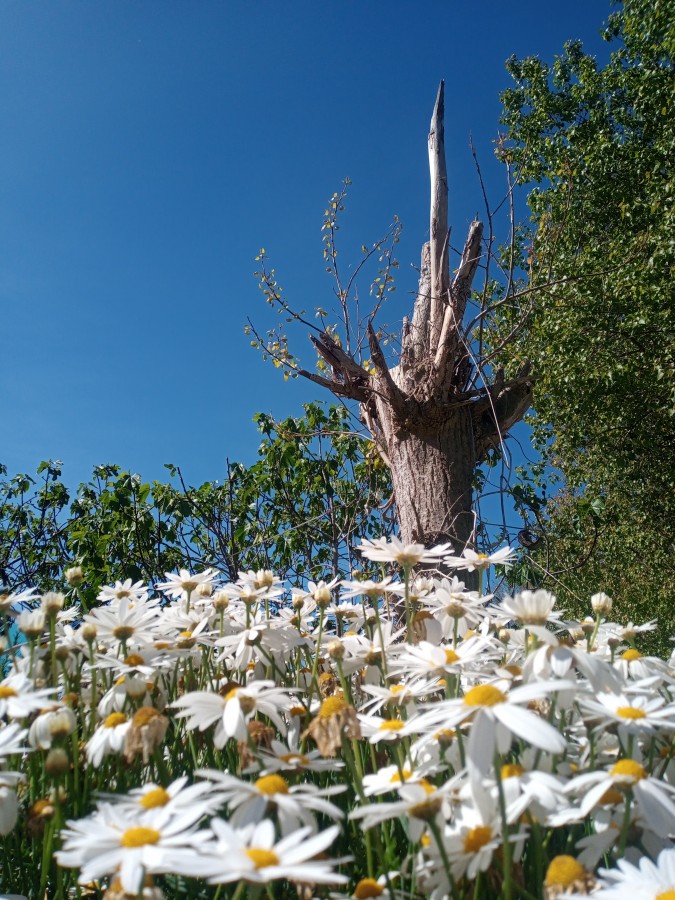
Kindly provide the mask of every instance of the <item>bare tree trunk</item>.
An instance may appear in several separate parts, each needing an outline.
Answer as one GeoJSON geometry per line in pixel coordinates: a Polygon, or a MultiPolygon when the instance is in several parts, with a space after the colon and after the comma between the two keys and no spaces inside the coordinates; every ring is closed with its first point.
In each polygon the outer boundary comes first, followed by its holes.
{"type": "Polygon", "coordinates": [[[475,539],[472,506],[472,477],[489,448],[498,446],[508,429],[523,417],[531,402],[531,379],[528,368],[507,382],[501,372],[489,385],[480,359],[472,358],[471,335],[462,322],[483,251],[481,222],[472,221],[454,279],[450,277],[447,179],[444,140],[444,86],[441,82],[430,126],[428,143],[431,184],[430,241],[422,249],[421,275],[413,315],[403,321],[400,360],[389,369],[371,319],[366,326],[373,370],[367,370],[327,332],[321,332],[311,340],[331,370],[331,379],[302,370],[298,373],[330,389],[335,395],[359,401],[363,418],[391,472],[402,541],[429,545],[450,540],[458,554],[475,539]],[[482,387],[472,387],[477,367],[482,387]]]}

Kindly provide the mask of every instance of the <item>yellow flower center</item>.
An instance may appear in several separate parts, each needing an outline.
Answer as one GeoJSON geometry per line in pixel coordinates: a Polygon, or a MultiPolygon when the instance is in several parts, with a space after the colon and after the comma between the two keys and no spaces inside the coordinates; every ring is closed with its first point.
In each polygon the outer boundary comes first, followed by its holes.
{"type": "Polygon", "coordinates": [[[135,632],[135,628],[130,625],[119,625],[112,630],[112,633],[115,638],[121,641],[127,640],[132,637],[135,632]]]}
{"type": "Polygon", "coordinates": [[[384,889],[378,882],[371,878],[364,878],[359,881],[354,891],[353,896],[357,900],[368,900],[368,898],[379,897],[384,893],[384,889]]]}
{"type": "Polygon", "coordinates": [[[553,858],[547,870],[545,881],[545,886],[553,886],[567,888],[577,881],[583,879],[586,874],[584,866],[577,861],[574,857],[567,855],[560,855],[553,858]]]}
{"type": "Polygon", "coordinates": [[[660,893],[656,896],[655,900],[675,900],[675,889],[671,889],[660,893]]]}
{"type": "Polygon", "coordinates": [[[139,728],[147,725],[155,718],[161,717],[161,713],[156,709],[152,707],[141,707],[134,715],[132,719],[132,723],[134,727],[139,728]]]}
{"type": "Polygon", "coordinates": [[[121,712],[114,712],[109,714],[104,721],[104,728],[114,728],[121,724],[125,723],[128,720],[125,714],[121,712]]]}
{"type": "Polygon", "coordinates": [[[278,757],[287,764],[296,766],[306,766],[310,764],[310,761],[308,757],[302,754],[289,753],[278,757]]]}
{"type": "Polygon", "coordinates": [[[328,718],[341,712],[347,708],[347,703],[341,695],[328,696],[322,703],[318,715],[321,718],[328,718]]]}
{"type": "Polygon", "coordinates": [[[287,794],[289,790],[288,782],[282,776],[275,774],[271,774],[257,779],[254,786],[263,794],[267,795],[282,794],[287,794]]]}
{"type": "Polygon", "coordinates": [[[5,698],[18,696],[16,690],[9,686],[4,686],[0,685],[0,699],[5,699],[5,698]]]}
{"type": "Polygon", "coordinates": [[[599,805],[616,805],[624,802],[624,797],[620,792],[613,788],[609,788],[598,801],[599,805]]]}
{"type": "Polygon", "coordinates": [[[519,677],[522,673],[521,667],[515,664],[510,664],[503,667],[510,674],[515,677],[519,677]]]}
{"type": "Polygon", "coordinates": [[[465,853],[476,853],[481,850],[484,846],[492,840],[492,829],[488,826],[478,826],[470,830],[465,836],[463,844],[465,853]]]}
{"type": "Polygon", "coordinates": [[[637,650],[633,648],[631,648],[622,653],[621,658],[627,661],[634,661],[641,658],[642,654],[637,650]]]}
{"type": "Polygon", "coordinates": [[[145,660],[143,656],[139,654],[135,653],[134,654],[130,654],[124,659],[124,663],[129,666],[137,666],[145,664],[145,660]]]}
{"type": "Polygon", "coordinates": [[[524,774],[525,770],[520,764],[504,764],[501,769],[501,778],[502,780],[514,777],[519,777],[524,774]]]}
{"type": "Polygon", "coordinates": [[[154,829],[143,827],[137,827],[126,830],[121,836],[120,841],[121,845],[127,848],[134,848],[150,844],[157,844],[161,838],[161,833],[154,829]]]}
{"type": "Polygon", "coordinates": [[[624,759],[617,762],[610,771],[610,775],[617,777],[638,781],[646,777],[646,772],[643,766],[631,759],[624,759]]]}
{"type": "Polygon", "coordinates": [[[646,717],[644,710],[629,706],[624,707],[619,707],[616,711],[619,716],[626,719],[642,719],[646,717]]]}
{"type": "Polygon", "coordinates": [[[151,809],[167,805],[171,799],[169,794],[163,787],[158,787],[149,791],[142,796],[139,801],[139,805],[145,809],[151,809]]]}
{"type": "Polygon", "coordinates": [[[393,719],[389,720],[386,720],[381,723],[378,730],[383,731],[397,731],[401,730],[404,726],[404,722],[398,719],[393,719]]]}
{"type": "Polygon", "coordinates": [[[402,776],[398,771],[393,774],[390,779],[390,783],[401,783],[401,781],[405,782],[410,778],[412,773],[409,769],[402,769],[402,776]]]}
{"type": "Polygon", "coordinates": [[[441,797],[438,797],[418,803],[410,807],[408,811],[410,816],[425,821],[430,821],[434,819],[440,810],[442,805],[441,797]]]}
{"type": "Polygon", "coordinates": [[[404,691],[406,686],[401,684],[396,684],[391,686],[390,690],[392,695],[398,695],[404,691]]]}
{"type": "Polygon", "coordinates": [[[279,857],[271,850],[259,848],[247,848],[245,851],[246,855],[253,863],[256,869],[260,869],[266,867],[279,865],[279,857]]]}
{"type": "Polygon", "coordinates": [[[494,706],[505,702],[507,698],[503,692],[494,686],[489,685],[478,685],[470,689],[464,697],[464,703],[469,706],[484,707],[494,706]]]}
{"type": "Polygon", "coordinates": [[[458,662],[460,659],[459,655],[453,650],[449,648],[446,648],[445,651],[446,664],[452,664],[458,662]]]}

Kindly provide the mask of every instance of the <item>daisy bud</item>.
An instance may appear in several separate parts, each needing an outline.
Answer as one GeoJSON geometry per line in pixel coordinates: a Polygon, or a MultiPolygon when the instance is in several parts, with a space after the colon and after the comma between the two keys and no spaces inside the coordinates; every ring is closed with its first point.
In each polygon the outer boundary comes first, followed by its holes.
{"type": "Polygon", "coordinates": [[[595,593],[591,598],[591,603],[593,611],[598,615],[608,615],[612,609],[613,601],[608,595],[603,592],[595,593]]]}
{"type": "Polygon", "coordinates": [[[21,613],[18,618],[18,627],[29,640],[35,640],[41,636],[45,628],[45,616],[43,610],[36,610],[29,612],[21,613]]]}
{"type": "Polygon", "coordinates": [[[213,593],[213,586],[209,583],[200,583],[197,587],[194,593],[196,598],[207,599],[211,597],[213,593]]]}
{"type": "Polygon", "coordinates": [[[82,568],[79,565],[66,570],[65,574],[65,578],[70,587],[77,587],[82,584],[84,580],[84,576],[82,568]]]}
{"type": "Polygon", "coordinates": [[[275,579],[274,572],[271,570],[258,570],[255,575],[254,584],[256,588],[268,588],[272,586],[275,579]]]}
{"type": "Polygon", "coordinates": [[[297,611],[301,610],[304,605],[304,597],[299,595],[295,595],[292,600],[292,608],[297,611]]]}
{"type": "Polygon", "coordinates": [[[147,689],[146,683],[144,679],[136,676],[128,676],[125,680],[125,689],[128,696],[133,699],[140,699],[145,696],[147,689]]]}
{"type": "Polygon", "coordinates": [[[56,659],[60,662],[65,662],[68,658],[70,654],[70,649],[66,646],[62,645],[55,648],[55,655],[56,659]]]}
{"type": "Polygon", "coordinates": [[[48,754],[45,763],[45,770],[48,775],[52,777],[57,778],[69,771],[70,765],[70,761],[66,751],[62,748],[52,748],[48,754]]]}
{"type": "Polygon", "coordinates": [[[329,642],[326,649],[330,657],[335,660],[340,660],[344,658],[345,653],[345,649],[340,640],[334,640],[329,642]]]}
{"type": "Polygon", "coordinates": [[[330,590],[324,581],[320,581],[312,596],[319,608],[324,609],[330,605],[332,599],[330,590]]]}
{"type": "Polygon", "coordinates": [[[87,644],[91,644],[96,640],[97,634],[97,630],[95,625],[88,623],[86,623],[82,626],[81,631],[82,636],[87,644]]]}
{"type": "Polygon", "coordinates": [[[48,616],[54,616],[64,608],[65,597],[62,593],[54,592],[47,592],[42,596],[41,603],[41,610],[48,616]]]}
{"type": "Polygon", "coordinates": [[[585,636],[591,635],[595,629],[595,623],[593,619],[587,616],[580,624],[580,626],[585,636]]]}
{"type": "Polygon", "coordinates": [[[510,630],[507,628],[500,628],[498,632],[498,638],[501,643],[508,644],[510,640],[511,636],[510,630]]]}
{"type": "Polygon", "coordinates": [[[18,819],[18,802],[16,792],[12,786],[7,784],[0,783],[0,836],[7,836],[14,828],[18,819]]]}
{"type": "Polygon", "coordinates": [[[213,594],[213,598],[212,600],[214,608],[219,611],[224,610],[228,608],[230,602],[230,598],[225,590],[218,590],[213,594]]]}

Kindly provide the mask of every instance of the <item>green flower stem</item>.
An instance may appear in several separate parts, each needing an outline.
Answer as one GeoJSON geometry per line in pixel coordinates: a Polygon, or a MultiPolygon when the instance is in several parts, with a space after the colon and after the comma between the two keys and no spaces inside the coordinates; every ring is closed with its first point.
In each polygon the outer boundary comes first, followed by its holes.
{"type": "Polygon", "coordinates": [[[501,763],[498,755],[495,755],[494,766],[498,789],[499,806],[502,823],[502,840],[504,872],[503,895],[504,900],[511,900],[512,896],[512,847],[508,837],[510,835],[506,812],[506,804],[501,775],[501,763]]]}

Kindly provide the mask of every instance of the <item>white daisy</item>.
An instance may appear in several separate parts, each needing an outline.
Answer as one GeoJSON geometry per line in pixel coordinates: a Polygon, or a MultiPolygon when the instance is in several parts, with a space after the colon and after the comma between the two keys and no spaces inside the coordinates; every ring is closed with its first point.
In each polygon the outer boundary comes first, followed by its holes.
{"type": "Polygon", "coordinates": [[[394,562],[405,568],[417,566],[421,563],[437,563],[452,546],[448,543],[427,549],[422,544],[404,544],[395,536],[389,540],[385,537],[377,538],[371,541],[364,539],[356,549],[366,558],[376,562],[394,562]]]}
{"type": "Polygon", "coordinates": [[[139,892],[145,874],[170,873],[179,872],[195,854],[195,848],[205,843],[211,835],[208,830],[196,831],[193,825],[194,817],[189,813],[174,815],[164,807],[133,814],[125,809],[104,804],[90,817],[67,823],[67,827],[61,831],[62,849],[54,854],[59,866],[80,869],[79,883],[84,884],[102,877],[117,874],[124,890],[133,896],[139,892]]]}
{"type": "Polygon", "coordinates": [[[477,570],[486,570],[493,565],[502,565],[508,567],[513,561],[516,555],[516,550],[505,546],[490,554],[483,553],[479,553],[469,548],[465,548],[460,557],[447,556],[444,560],[444,564],[452,568],[465,569],[470,572],[477,570]]]}
{"type": "Polygon", "coordinates": [[[334,871],[334,861],[316,858],[334,841],[340,830],[336,827],[330,827],[312,836],[310,828],[302,828],[276,842],[274,824],[268,819],[238,830],[220,819],[215,819],[210,823],[216,840],[202,848],[200,855],[195,855],[183,874],[208,879],[210,883],[227,883],[242,880],[255,883],[266,884],[277,879],[289,879],[297,882],[313,884],[345,883],[348,879],[334,871]]]}
{"type": "Polygon", "coordinates": [[[669,848],[661,851],[655,863],[643,856],[637,865],[633,865],[624,859],[618,860],[616,869],[603,869],[599,870],[600,882],[600,889],[592,895],[599,900],[652,900],[670,900],[675,894],[675,849],[669,848]]]}

